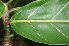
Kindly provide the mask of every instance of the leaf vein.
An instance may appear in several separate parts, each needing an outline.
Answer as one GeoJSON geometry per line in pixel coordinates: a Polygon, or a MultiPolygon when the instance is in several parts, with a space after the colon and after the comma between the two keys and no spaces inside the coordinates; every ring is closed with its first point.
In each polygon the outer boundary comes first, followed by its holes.
{"type": "Polygon", "coordinates": [[[54,26],[52,23],[49,24],[53,27],[60,33],[67,38],[68,38],[66,35],[57,28],[55,27],[54,26]]]}
{"type": "Polygon", "coordinates": [[[39,8],[39,6],[36,10],[35,8],[35,11],[31,13],[30,12],[30,16],[29,14],[27,21],[34,13],[35,15],[35,13],[39,8]]]}
{"type": "Polygon", "coordinates": [[[41,36],[37,31],[33,25],[29,22],[29,23],[34,30],[38,36],[47,41],[48,41],[48,40],[41,36]]]}
{"type": "Polygon", "coordinates": [[[58,12],[57,14],[52,17],[53,20],[65,7],[69,4],[69,3],[68,1],[58,12]]]}

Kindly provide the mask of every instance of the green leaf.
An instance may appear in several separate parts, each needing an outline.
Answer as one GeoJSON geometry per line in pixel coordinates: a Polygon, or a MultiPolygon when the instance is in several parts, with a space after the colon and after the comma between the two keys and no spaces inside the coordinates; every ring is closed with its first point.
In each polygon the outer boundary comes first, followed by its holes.
{"type": "Polygon", "coordinates": [[[0,1],[0,18],[1,18],[5,10],[5,6],[3,2],[0,1]]]}
{"type": "Polygon", "coordinates": [[[18,34],[24,37],[34,41],[37,42],[47,44],[45,43],[50,44],[60,44],[58,45],[62,44],[66,44],[69,45],[69,0],[46,0],[42,1],[35,1],[23,7],[17,11],[16,12],[12,18],[11,17],[10,23],[13,30],[18,34]]]}

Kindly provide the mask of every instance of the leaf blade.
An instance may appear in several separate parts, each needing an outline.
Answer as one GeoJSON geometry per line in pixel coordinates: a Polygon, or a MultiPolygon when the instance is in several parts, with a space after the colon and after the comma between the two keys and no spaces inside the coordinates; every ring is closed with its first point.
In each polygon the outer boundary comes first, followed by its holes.
{"type": "Polygon", "coordinates": [[[68,2],[69,2],[68,0],[67,1],[63,0],[64,1],[58,0],[57,1],[53,0],[52,1],[50,0],[46,1],[48,0],[44,1],[46,0],[42,1],[35,1],[25,6],[16,12],[15,14],[10,21],[12,21],[10,22],[11,26],[15,31],[16,32],[20,35],[32,40],[40,43],[44,43],[47,44],[45,43],[52,44],[67,44],[68,46],[69,42],[68,43],[69,39],[69,34],[68,36],[69,31],[68,30],[69,26],[66,25],[69,25],[69,22],[66,22],[63,20],[67,20],[66,21],[69,19],[68,15],[69,17],[69,12],[68,14],[69,10],[68,8],[69,4],[68,2]],[[53,20],[54,21],[55,19],[57,23],[52,22],[51,20],[53,20]],[[38,22],[34,22],[35,19],[35,21],[38,20],[42,20],[39,22],[37,21],[38,22]],[[54,17],[54,19],[51,18],[56,15],[58,16],[54,17]],[[33,22],[32,22],[28,20],[33,20],[33,22]],[[14,21],[16,21],[16,23],[12,22],[14,21]],[[59,19],[60,22],[57,22],[59,19]],[[28,22],[24,22],[24,20],[26,21],[28,22]],[[41,21],[44,20],[43,22],[43,23],[41,21]],[[18,19],[19,22],[17,22],[18,19]],[[48,19],[49,22],[47,22],[48,19]],[[46,22],[44,22],[45,21],[46,19],[46,22]],[[63,21],[64,21],[63,23],[62,21],[63,21]],[[20,15],[22,16],[19,16],[20,15]]]}
{"type": "Polygon", "coordinates": [[[1,18],[5,10],[5,6],[3,2],[0,1],[0,18],[1,18]]]}

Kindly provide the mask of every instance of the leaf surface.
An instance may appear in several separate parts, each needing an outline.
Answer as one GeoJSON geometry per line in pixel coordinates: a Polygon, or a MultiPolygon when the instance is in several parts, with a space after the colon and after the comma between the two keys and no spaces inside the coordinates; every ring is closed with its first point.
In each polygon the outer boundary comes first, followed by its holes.
{"type": "Polygon", "coordinates": [[[23,7],[17,11],[16,12],[12,18],[11,17],[10,23],[13,30],[20,35],[31,40],[35,41],[36,42],[43,43],[47,44],[45,43],[50,44],[67,44],[68,46],[69,42],[69,0],[44,0],[42,1],[35,1],[23,7]]]}
{"type": "Polygon", "coordinates": [[[5,6],[3,2],[0,1],[0,18],[1,18],[5,10],[5,6]]]}

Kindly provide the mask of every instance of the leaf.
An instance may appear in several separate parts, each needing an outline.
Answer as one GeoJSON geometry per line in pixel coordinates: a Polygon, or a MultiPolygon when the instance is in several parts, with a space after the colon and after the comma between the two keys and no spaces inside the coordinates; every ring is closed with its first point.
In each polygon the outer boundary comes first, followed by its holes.
{"type": "Polygon", "coordinates": [[[0,1],[0,18],[1,18],[5,10],[5,6],[3,2],[0,1]]]}
{"type": "Polygon", "coordinates": [[[47,44],[60,44],[58,45],[62,44],[60,45],[64,44],[62,45],[66,44],[69,45],[69,0],[45,0],[41,1],[35,1],[23,7],[17,11],[16,12],[12,18],[11,17],[10,24],[11,26],[14,31],[18,34],[24,37],[34,41],[37,42],[47,44]]]}

